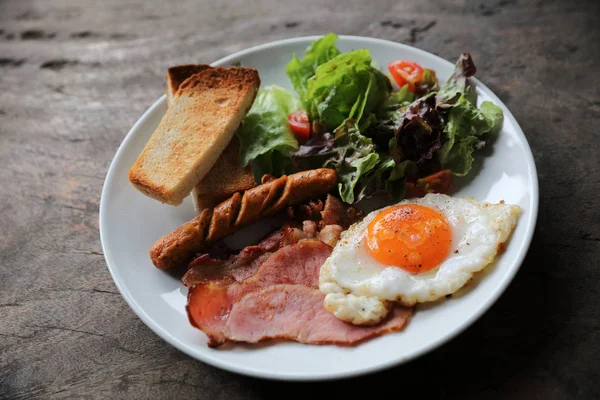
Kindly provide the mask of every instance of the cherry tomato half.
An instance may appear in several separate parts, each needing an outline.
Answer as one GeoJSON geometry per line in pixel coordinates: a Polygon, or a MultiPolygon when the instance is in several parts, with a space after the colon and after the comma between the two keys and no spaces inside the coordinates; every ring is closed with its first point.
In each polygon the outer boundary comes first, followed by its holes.
{"type": "Polygon", "coordinates": [[[450,188],[452,179],[452,175],[450,170],[446,169],[420,179],[415,182],[406,182],[405,186],[408,192],[411,197],[422,197],[429,193],[439,193],[444,194],[448,192],[450,188]]]}
{"type": "Polygon", "coordinates": [[[424,70],[420,65],[415,62],[404,60],[392,61],[388,66],[389,71],[396,82],[400,87],[402,87],[407,84],[411,92],[415,92],[415,87],[421,80],[423,76],[424,70]]]}
{"type": "Polygon", "coordinates": [[[300,110],[290,113],[288,117],[288,122],[290,127],[292,131],[298,139],[302,142],[306,141],[310,137],[311,129],[311,125],[306,111],[300,110]]]}

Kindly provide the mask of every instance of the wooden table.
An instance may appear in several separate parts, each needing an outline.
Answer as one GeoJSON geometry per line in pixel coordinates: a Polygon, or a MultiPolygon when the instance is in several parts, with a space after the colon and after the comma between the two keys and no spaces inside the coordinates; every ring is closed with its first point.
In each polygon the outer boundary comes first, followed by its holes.
{"type": "Polygon", "coordinates": [[[415,0],[407,1],[331,1],[324,7],[320,1],[230,1],[210,2],[181,1],[85,0],[81,1],[3,0],[0,7],[0,398],[177,398],[235,399],[284,398],[294,393],[306,398],[332,388],[349,399],[360,388],[392,388],[396,397],[550,399],[588,399],[600,396],[600,155],[600,2],[499,0],[487,2],[415,0]],[[413,45],[453,61],[462,51],[470,51],[478,67],[478,75],[510,108],[528,137],[538,167],[541,198],[538,227],[528,257],[513,283],[492,309],[463,334],[432,353],[403,366],[348,381],[314,384],[280,383],[247,378],[218,370],[188,357],[159,338],[136,317],[118,293],[105,266],[98,231],[99,198],[107,168],[119,144],[138,117],[163,93],[166,67],[188,62],[211,62],[239,50],[273,40],[331,31],[389,39],[413,45]]]}

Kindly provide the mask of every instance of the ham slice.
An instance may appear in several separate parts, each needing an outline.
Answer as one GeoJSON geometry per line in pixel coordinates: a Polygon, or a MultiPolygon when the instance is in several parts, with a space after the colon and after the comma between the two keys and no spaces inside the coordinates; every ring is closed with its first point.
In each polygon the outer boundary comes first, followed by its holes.
{"type": "Polygon", "coordinates": [[[317,240],[306,240],[281,249],[267,258],[257,270],[254,275],[240,282],[230,275],[224,276],[214,280],[197,284],[188,292],[188,303],[186,307],[191,324],[205,332],[209,339],[208,345],[214,347],[224,343],[226,339],[223,330],[233,303],[239,300],[246,294],[262,288],[277,284],[297,284],[317,287],[320,267],[331,253],[331,247],[317,240]]]}
{"type": "Polygon", "coordinates": [[[386,320],[375,326],[357,326],[341,321],[323,307],[324,295],[317,289],[301,285],[288,285],[271,286],[245,295],[242,300],[233,305],[224,328],[224,334],[227,340],[254,343],[268,339],[289,339],[303,343],[314,344],[327,344],[350,345],[381,334],[402,329],[407,322],[411,314],[411,308],[395,307],[386,320]]]}
{"type": "Polygon", "coordinates": [[[265,253],[253,258],[244,265],[237,260],[237,265],[244,273],[232,271],[222,274],[208,272],[206,276],[197,276],[196,282],[189,292],[187,310],[191,324],[206,333],[209,347],[216,347],[228,341],[248,342],[252,343],[271,338],[283,338],[311,344],[332,344],[349,345],[386,332],[403,329],[411,313],[411,309],[398,307],[384,322],[372,327],[355,326],[339,320],[323,308],[323,295],[318,289],[319,269],[333,249],[321,241],[308,239],[282,248],[273,253],[265,253]]]}
{"type": "Polygon", "coordinates": [[[203,255],[195,259],[189,266],[188,270],[182,279],[185,286],[190,287],[204,283],[208,283],[223,280],[229,283],[230,279],[237,281],[242,281],[247,278],[254,275],[264,260],[269,257],[272,253],[259,246],[248,246],[238,254],[225,261],[215,260],[203,255]]]}
{"type": "Polygon", "coordinates": [[[256,245],[246,247],[239,253],[226,260],[220,260],[212,258],[210,254],[202,254],[194,259],[188,266],[188,270],[182,279],[185,286],[190,287],[203,283],[222,280],[229,282],[229,278],[239,282],[255,274],[261,264],[273,253],[282,248],[297,242],[299,238],[298,229],[291,228],[289,225],[282,228],[269,235],[256,245]]]}

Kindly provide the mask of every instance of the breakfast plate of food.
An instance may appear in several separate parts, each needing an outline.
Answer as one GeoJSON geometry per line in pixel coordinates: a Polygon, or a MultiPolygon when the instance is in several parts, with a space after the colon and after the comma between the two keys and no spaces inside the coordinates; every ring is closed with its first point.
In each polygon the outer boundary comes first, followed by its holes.
{"type": "Polygon", "coordinates": [[[108,268],[119,291],[138,317],[161,338],[196,359],[223,369],[252,376],[290,380],[320,380],[355,376],[407,362],[447,342],[477,320],[501,295],[517,273],[531,241],[537,217],[538,189],[536,168],[525,136],[507,107],[476,77],[477,61],[466,51],[451,62],[416,48],[380,39],[330,35],[289,39],[254,47],[213,62],[193,59],[191,64],[170,66],[165,72],[165,93],[139,119],[122,142],[107,173],[100,206],[100,235],[108,268]]]}

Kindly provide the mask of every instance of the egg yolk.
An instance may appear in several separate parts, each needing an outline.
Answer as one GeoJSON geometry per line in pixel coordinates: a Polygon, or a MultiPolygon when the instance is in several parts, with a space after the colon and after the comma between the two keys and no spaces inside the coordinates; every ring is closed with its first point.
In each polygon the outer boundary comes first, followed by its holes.
{"type": "Polygon", "coordinates": [[[369,252],[377,260],[386,265],[399,267],[411,273],[415,274],[428,271],[438,266],[448,254],[451,246],[451,232],[449,224],[441,214],[430,208],[419,205],[400,205],[384,210],[372,220],[367,228],[366,241],[369,252]]]}

